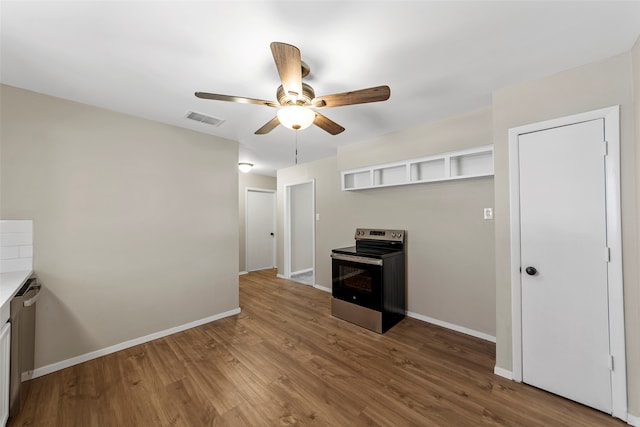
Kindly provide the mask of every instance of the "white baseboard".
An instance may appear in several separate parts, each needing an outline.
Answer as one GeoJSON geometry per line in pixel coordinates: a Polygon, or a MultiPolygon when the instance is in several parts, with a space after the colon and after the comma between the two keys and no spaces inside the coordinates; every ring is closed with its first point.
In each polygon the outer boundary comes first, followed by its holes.
{"type": "Polygon", "coordinates": [[[306,268],[308,269],[304,269],[293,272],[291,272],[291,276],[299,274],[303,274],[308,272],[312,272],[313,270],[313,268],[306,268]]]}
{"type": "Polygon", "coordinates": [[[494,374],[501,377],[511,380],[513,380],[513,376],[512,371],[511,371],[495,366],[494,369],[494,374]]]}
{"type": "Polygon", "coordinates": [[[635,427],[640,427],[640,416],[637,416],[630,414],[627,415],[627,421],[626,419],[627,424],[631,425],[635,427]]]}
{"type": "Polygon", "coordinates": [[[333,291],[330,288],[326,287],[316,284],[314,284],[313,287],[317,289],[321,290],[325,292],[331,293],[333,291]]]}
{"type": "Polygon", "coordinates": [[[278,277],[276,278],[285,279],[286,281],[287,277],[285,277],[285,276],[281,274],[277,274],[276,276],[278,277]]]}
{"type": "Polygon", "coordinates": [[[241,271],[240,270],[239,275],[244,275],[248,274],[248,271],[241,271]]]}
{"type": "Polygon", "coordinates": [[[406,313],[408,317],[414,318],[420,320],[443,327],[488,341],[495,343],[496,341],[496,337],[477,331],[464,327],[460,326],[436,319],[416,313],[411,312],[407,311],[406,313]]]}
{"type": "Polygon", "coordinates": [[[160,338],[179,332],[198,326],[217,320],[239,314],[242,309],[238,308],[215,315],[161,331],[127,341],[105,348],[94,351],[35,369],[32,378],[36,378],[69,367],[103,356],[122,350],[141,344],[160,338]]]}

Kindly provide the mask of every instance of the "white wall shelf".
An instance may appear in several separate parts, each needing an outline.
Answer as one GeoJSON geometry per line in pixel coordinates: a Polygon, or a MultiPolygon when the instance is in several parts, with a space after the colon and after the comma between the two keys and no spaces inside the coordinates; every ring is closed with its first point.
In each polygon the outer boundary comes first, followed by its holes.
{"type": "Polygon", "coordinates": [[[493,144],[469,149],[449,152],[431,156],[343,171],[341,173],[341,185],[343,191],[359,190],[411,184],[423,183],[491,176],[494,174],[493,155],[493,144]]]}

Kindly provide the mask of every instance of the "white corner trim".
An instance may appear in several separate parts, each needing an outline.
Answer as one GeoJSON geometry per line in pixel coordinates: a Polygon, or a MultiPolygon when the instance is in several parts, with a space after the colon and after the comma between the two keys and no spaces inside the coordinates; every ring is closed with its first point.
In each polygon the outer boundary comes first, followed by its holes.
{"type": "Polygon", "coordinates": [[[501,377],[505,378],[509,380],[513,380],[513,378],[512,371],[501,368],[495,365],[494,370],[494,374],[501,377]]]}
{"type": "Polygon", "coordinates": [[[637,427],[640,427],[640,416],[636,416],[629,413],[627,416],[627,421],[626,419],[627,424],[637,427]]]}
{"type": "Polygon", "coordinates": [[[240,276],[240,275],[244,275],[248,274],[248,271],[241,271],[237,274],[240,276]]]}
{"type": "Polygon", "coordinates": [[[316,284],[314,284],[313,287],[320,290],[325,292],[332,293],[332,290],[330,288],[326,287],[316,284]]]}
{"type": "Polygon", "coordinates": [[[127,341],[108,347],[94,351],[35,369],[32,378],[36,378],[69,367],[100,357],[163,337],[227,317],[239,314],[241,310],[239,307],[234,309],[198,320],[171,328],[127,341]]]}
{"type": "Polygon", "coordinates": [[[436,319],[413,312],[407,311],[406,313],[408,317],[414,318],[429,323],[449,329],[469,335],[478,338],[495,343],[496,341],[496,337],[477,331],[464,327],[436,319]]]}

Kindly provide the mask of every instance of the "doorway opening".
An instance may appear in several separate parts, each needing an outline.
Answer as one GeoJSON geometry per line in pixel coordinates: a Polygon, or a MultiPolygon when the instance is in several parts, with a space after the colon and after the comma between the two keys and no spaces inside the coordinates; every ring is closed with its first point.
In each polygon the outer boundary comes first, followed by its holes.
{"type": "Polygon", "coordinates": [[[286,185],[285,186],[284,256],[285,278],[310,286],[315,286],[315,180],[310,180],[286,185]]]}

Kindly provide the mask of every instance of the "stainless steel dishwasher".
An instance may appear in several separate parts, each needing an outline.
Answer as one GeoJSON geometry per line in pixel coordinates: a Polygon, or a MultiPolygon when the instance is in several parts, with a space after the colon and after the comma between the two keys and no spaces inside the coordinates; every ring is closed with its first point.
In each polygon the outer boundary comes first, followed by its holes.
{"type": "Polygon", "coordinates": [[[40,294],[41,286],[35,276],[31,276],[21,288],[11,302],[10,307],[11,336],[10,379],[10,407],[9,416],[12,417],[18,414],[21,409],[28,392],[29,381],[33,373],[34,364],[35,328],[36,302],[40,294]]]}

